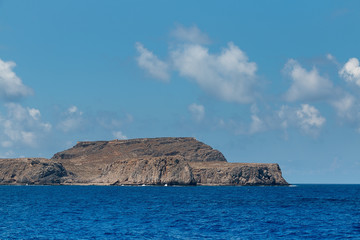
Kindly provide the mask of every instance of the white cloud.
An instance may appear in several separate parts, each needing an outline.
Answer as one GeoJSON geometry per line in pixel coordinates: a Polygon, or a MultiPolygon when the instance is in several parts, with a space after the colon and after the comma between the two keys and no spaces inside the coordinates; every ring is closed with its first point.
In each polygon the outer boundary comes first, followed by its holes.
{"type": "Polygon", "coordinates": [[[350,94],[345,94],[344,96],[336,100],[334,100],[331,102],[332,106],[336,109],[338,116],[349,119],[353,118],[353,109],[356,103],[356,101],[355,97],[350,94]]]}
{"type": "Polygon", "coordinates": [[[326,119],[322,117],[318,109],[308,104],[302,104],[300,108],[292,108],[286,105],[283,105],[280,110],[277,114],[280,120],[280,128],[286,129],[292,126],[294,127],[298,127],[307,134],[315,136],[319,133],[319,131],[325,123],[326,119]]]}
{"type": "Polygon", "coordinates": [[[350,58],[348,61],[339,72],[339,75],[343,78],[348,82],[352,82],[359,86],[360,86],[360,71],[359,60],[356,58],[350,58]]]}
{"type": "Polygon", "coordinates": [[[202,121],[205,115],[205,109],[203,105],[199,105],[199,104],[194,103],[190,105],[189,105],[188,109],[192,115],[194,119],[198,122],[202,121]]]}
{"type": "Polygon", "coordinates": [[[161,80],[165,82],[169,81],[168,64],[158,59],[159,58],[150,51],[144,47],[141,43],[137,42],[135,46],[139,54],[139,55],[136,59],[139,66],[144,69],[148,71],[154,78],[161,80]]]}
{"type": "Polygon", "coordinates": [[[113,135],[116,139],[123,140],[127,139],[127,135],[126,137],[121,131],[115,131],[111,133],[113,134],[113,135]]]}
{"type": "Polygon", "coordinates": [[[327,55],[326,53],[326,58],[331,61],[334,61],[335,59],[335,58],[332,54],[328,53],[327,55]]]}
{"type": "Polygon", "coordinates": [[[23,84],[21,79],[13,72],[13,68],[16,66],[15,62],[10,61],[6,62],[0,59],[0,97],[6,100],[12,100],[28,96],[33,94],[33,90],[23,84]]]}
{"type": "Polygon", "coordinates": [[[140,55],[137,59],[139,66],[147,71],[154,77],[164,81],[169,80],[169,70],[177,71],[180,75],[189,79],[197,83],[204,91],[225,101],[240,103],[249,103],[254,101],[258,85],[256,73],[257,67],[256,62],[250,62],[246,54],[237,46],[231,42],[218,54],[210,53],[208,48],[203,45],[210,42],[206,34],[202,33],[196,26],[186,28],[180,25],[171,34],[177,39],[177,43],[170,46],[169,50],[170,60],[168,63],[158,59],[158,57],[148,50],[140,43],[136,43],[136,49],[140,55]]]}
{"type": "Polygon", "coordinates": [[[39,119],[41,115],[39,110],[37,109],[31,108],[27,108],[28,112],[30,115],[34,120],[38,120],[39,119]]]}
{"type": "Polygon", "coordinates": [[[260,132],[264,130],[265,130],[265,126],[263,121],[256,115],[252,115],[251,117],[252,121],[250,125],[249,133],[252,134],[260,132]]]}
{"type": "Polygon", "coordinates": [[[83,127],[84,119],[82,116],[83,114],[83,112],[79,111],[79,109],[75,106],[70,106],[64,114],[63,112],[63,119],[59,122],[58,127],[58,128],[64,132],[67,132],[78,129],[82,127],[83,127]]]}
{"type": "Polygon", "coordinates": [[[297,61],[291,59],[285,64],[284,72],[289,75],[292,80],[292,84],[290,88],[285,95],[285,99],[288,101],[309,100],[320,100],[325,99],[329,97],[333,91],[333,85],[331,81],[319,75],[318,71],[314,68],[310,71],[308,71],[301,66],[297,61]]]}
{"type": "Polygon", "coordinates": [[[211,43],[210,42],[210,40],[208,36],[204,33],[200,31],[197,27],[198,26],[194,26],[187,28],[181,25],[178,25],[171,33],[172,36],[175,37],[178,41],[182,41],[190,43],[205,44],[211,43]]]}
{"type": "Polygon", "coordinates": [[[319,111],[314,107],[307,104],[302,104],[300,109],[296,111],[296,114],[299,120],[299,123],[302,129],[306,132],[310,132],[315,128],[321,128],[325,122],[325,118],[321,116],[319,111]]]}
{"type": "Polygon", "coordinates": [[[40,112],[38,109],[30,108],[25,108],[19,104],[13,103],[4,104],[7,110],[7,116],[0,116],[0,139],[2,147],[10,147],[14,145],[19,143],[24,144],[30,146],[36,146],[39,137],[45,134],[51,130],[51,123],[42,122],[40,119],[40,112]]]}
{"type": "Polygon", "coordinates": [[[31,146],[32,145],[34,144],[36,140],[36,136],[34,132],[26,131],[22,131],[21,134],[22,141],[26,144],[31,146]]]}
{"type": "Polygon", "coordinates": [[[251,116],[251,121],[249,130],[249,134],[252,134],[260,132],[266,130],[266,125],[264,121],[258,116],[259,110],[256,104],[252,104],[250,110],[252,115],[251,116]]]}
{"type": "MultiPolygon", "coordinates": [[[[73,114],[77,112],[78,112],[78,108],[76,106],[72,106],[68,108],[68,112],[69,114],[73,114]]],[[[82,112],[79,112],[80,115],[82,115],[82,112]]]]}
{"type": "Polygon", "coordinates": [[[217,55],[209,53],[208,49],[200,45],[193,44],[189,45],[184,45],[172,51],[171,56],[175,68],[179,71],[180,75],[193,79],[203,89],[207,92],[225,101],[241,103],[248,103],[254,100],[254,94],[253,89],[256,83],[255,78],[256,78],[255,73],[257,69],[256,63],[247,61],[249,60],[245,53],[232,43],[229,43],[227,48],[223,49],[221,53],[217,55]]]}

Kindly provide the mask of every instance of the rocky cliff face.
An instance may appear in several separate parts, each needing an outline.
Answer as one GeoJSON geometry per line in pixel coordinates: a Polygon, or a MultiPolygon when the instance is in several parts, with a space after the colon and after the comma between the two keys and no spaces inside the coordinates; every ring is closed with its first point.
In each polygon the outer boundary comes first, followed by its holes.
{"type": "Polygon", "coordinates": [[[61,163],[55,162],[48,159],[40,158],[19,158],[15,159],[0,159],[0,184],[39,184],[43,185],[56,184],[60,184],[68,177],[68,173],[62,165],[61,163]]]}
{"type": "MultiPolygon", "coordinates": [[[[187,162],[207,162],[216,161],[227,162],[222,153],[201,142],[193,138],[145,138],[143,139],[119,140],[109,141],[79,142],[72,148],[55,154],[52,159],[61,162],[66,169],[77,176],[75,181],[80,182],[98,181],[98,176],[102,175],[105,168],[109,168],[110,165],[114,167],[114,161],[121,165],[132,159],[142,163],[142,159],[148,160],[161,158],[170,162],[172,156],[178,159],[182,159],[187,162]]],[[[132,172],[127,168],[129,170],[128,175],[132,172]]]]}
{"type": "Polygon", "coordinates": [[[124,185],[140,185],[144,184],[149,185],[163,185],[167,184],[172,185],[196,185],[189,163],[176,157],[154,157],[156,158],[135,159],[123,160],[117,161],[106,166],[99,178],[93,181],[99,184],[124,185]]]}
{"type": "Polygon", "coordinates": [[[228,163],[222,153],[193,138],[155,138],[151,139],[116,140],[112,141],[79,142],[72,148],[55,154],[52,159],[0,159],[0,184],[64,184],[73,185],[77,184],[114,185],[230,185],[287,185],[281,174],[281,170],[277,164],[233,163],[228,163]]]}
{"type": "Polygon", "coordinates": [[[198,163],[190,163],[195,181],[198,185],[286,185],[288,184],[282,176],[280,168],[278,164],[270,164],[248,163],[225,163],[213,162],[208,164],[198,163]]]}

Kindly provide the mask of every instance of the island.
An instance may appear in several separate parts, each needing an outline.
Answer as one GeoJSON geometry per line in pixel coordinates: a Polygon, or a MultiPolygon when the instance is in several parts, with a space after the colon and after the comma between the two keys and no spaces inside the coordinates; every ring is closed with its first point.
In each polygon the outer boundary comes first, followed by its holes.
{"type": "Polygon", "coordinates": [[[0,159],[0,185],[157,185],[161,186],[182,185],[189,185],[230,186],[234,185],[245,186],[284,186],[288,185],[282,174],[280,167],[275,163],[229,163],[221,152],[193,138],[187,137],[164,137],[162,138],[147,138],[123,140],[101,141],[89,141],[79,142],[71,148],[55,154],[51,159],[41,158],[24,158],[0,159]]]}

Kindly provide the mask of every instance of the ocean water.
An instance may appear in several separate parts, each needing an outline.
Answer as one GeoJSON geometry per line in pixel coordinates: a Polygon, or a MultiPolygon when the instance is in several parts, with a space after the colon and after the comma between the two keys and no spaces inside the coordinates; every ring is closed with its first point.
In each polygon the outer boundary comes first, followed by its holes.
{"type": "Polygon", "coordinates": [[[360,239],[360,185],[300,185],[293,187],[131,187],[109,186],[0,186],[0,239],[306,239],[360,239]]]}

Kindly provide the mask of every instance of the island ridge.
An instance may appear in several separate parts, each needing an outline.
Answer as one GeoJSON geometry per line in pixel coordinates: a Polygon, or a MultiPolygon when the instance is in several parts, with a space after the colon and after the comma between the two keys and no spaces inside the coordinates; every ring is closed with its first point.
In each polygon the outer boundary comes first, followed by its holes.
{"type": "Polygon", "coordinates": [[[123,140],[78,142],[74,147],[55,154],[51,159],[39,158],[0,159],[0,184],[19,185],[25,184],[50,185],[183,185],[288,185],[282,174],[278,164],[260,163],[229,163],[220,151],[216,150],[194,138],[176,137],[166,137],[164,138],[150,138],[123,140]]]}

